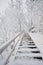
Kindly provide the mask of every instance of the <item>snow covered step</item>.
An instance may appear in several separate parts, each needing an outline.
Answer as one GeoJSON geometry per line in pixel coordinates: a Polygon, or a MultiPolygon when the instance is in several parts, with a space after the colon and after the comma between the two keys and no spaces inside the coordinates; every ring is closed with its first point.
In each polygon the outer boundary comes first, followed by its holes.
{"type": "Polygon", "coordinates": [[[29,45],[34,46],[36,45],[33,43],[26,42],[19,45],[21,46],[26,45],[31,46],[29,45]]]}
{"type": "Polygon", "coordinates": [[[30,43],[23,43],[19,45],[22,46],[36,46],[33,42],[32,44],[30,43]]]}
{"type": "Polygon", "coordinates": [[[26,41],[22,41],[22,44],[28,44],[30,42],[26,41]]]}
{"type": "Polygon", "coordinates": [[[24,37],[23,40],[26,40],[24,39],[28,40],[32,40],[31,37],[24,37]]]}
{"type": "Polygon", "coordinates": [[[40,56],[16,56],[15,59],[20,59],[21,60],[22,58],[26,59],[24,58],[29,59],[27,58],[32,59],[43,60],[43,58],[40,56]]]}
{"type": "Polygon", "coordinates": [[[29,43],[35,43],[33,41],[29,41],[29,43]]]}
{"type": "Polygon", "coordinates": [[[23,48],[21,49],[21,48],[17,50],[19,51],[37,51],[39,49],[35,48],[36,49],[29,49],[31,48],[27,49],[29,48],[23,48]]]}
{"type": "Polygon", "coordinates": [[[33,49],[38,47],[35,46],[26,46],[28,47],[24,46],[19,46],[19,50],[21,48],[28,48],[33,49]]]}
{"type": "Polygon", "coordinates": [[[29,49],[24,49],[26,50],[22,49],[19,49],[18,52],[27,52],[36,53],[40,53],[40,51],[36,49],[31,49],[33,50],[29,49]]]}
{"type": "Polygon", "coordinates": [[[35,42],[26,40],[24,41],[23,39],[22,43],[28,42],[29,43],[33,43],[35,42]]]}
{"type": "Polygon", "coordinates": [[[18,53],[34,53],[35,54],[36,53],[37,54],[41,52],[37,50],[38,51],[27,51],[29,50],[24,51],[26,50],[22,51],[18,50],[18,53]]]}
{"type": "Polygon", "coordinates": [[[29,53],[17,53],[17,55],[15,56],[21,57],[25,56],[26,58],[26,56],[31,57],[41,57],[41,54],[37,54],[29,53]]]}
{"type": "Polygon", "coordinates": [[[29,47],[27,48],[33,49],[38,47],[35,46],[33,47],[29,47]]]}
{"type": "Polygon", "coordinates": [[[29,45],[36,45],[34,43],[30,44],[32,43],[28,44],[29,45]]]}
{"type": "Polygon", "coordinates": [[[32,41],[22,41],[22,44],[31,44],[35,42],[32,41]]]}
{"type": "Polygon", "coordinates": [[[38,49],[36,50],[33,49],[33,50],[26,49],[28,50],[24,49],[26,50],[22,49],[20,51],[20,49],[16,52],[18,53],[22,53],[20,54],[24,53],[27,54],[25,53],[31,54],[29,53],[36,54],[40,54],[40,51],[38,49]]]}
{"type": "Polygon", "coordinates": [[[33,45],[24,45],[22,46],[18,46],[21,47],[28,47],[26,48],[31,47],[37,47],[33,45]]]}
{"type": "Polygon", "coordinates": [[[38,51],[30,51],[33,53],[40,53],[40,51],[36,50],[38,51]]]}
{"type": "Polygon", "coordinates": [[[36,45],[24,44],[22,46],[22,44],[18,47],[35,47],[36,45]]]}
{"type": "Polygon", "coordinates": [[[35,44],[34,43],[30,43],[24,42],[26,43],[23,43],[19,46],[26,45],[31,45],[35,46],[35,44]]]}
{"type": "Polygon", "coordinates": [[[24,39],[22,40],[28,41],[32,41],[32,39],[24,39]]]}
{"type": "Polygon", "coordinates": [[[43,60],[43,59],[40,55],[40,57],[32,57],[35,59],[43,60]]]}

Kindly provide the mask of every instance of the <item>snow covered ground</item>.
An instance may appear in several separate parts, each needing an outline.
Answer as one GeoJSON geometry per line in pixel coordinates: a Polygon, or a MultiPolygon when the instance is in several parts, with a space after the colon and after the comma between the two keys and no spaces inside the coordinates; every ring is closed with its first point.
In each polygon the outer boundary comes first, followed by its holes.
{"type": "Polygon", "coordinates": [[[35,43],[36,45],[39,49],[42,54],[42,58],[43,56],[43,34],[39,33],[29,33],[31,37],[35,43]]]}

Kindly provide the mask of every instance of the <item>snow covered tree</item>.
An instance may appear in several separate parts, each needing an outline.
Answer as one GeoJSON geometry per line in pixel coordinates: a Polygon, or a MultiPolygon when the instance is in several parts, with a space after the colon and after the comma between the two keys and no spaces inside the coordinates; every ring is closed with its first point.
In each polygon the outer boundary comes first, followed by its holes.
{"type": "Polygon", "coordinates": [[[0,39],[2,39],[2,43],[3,42],[7,41],[7,33],[5,25],[3,20],[3,16],[1,14],[0,21],[0,39]]]}

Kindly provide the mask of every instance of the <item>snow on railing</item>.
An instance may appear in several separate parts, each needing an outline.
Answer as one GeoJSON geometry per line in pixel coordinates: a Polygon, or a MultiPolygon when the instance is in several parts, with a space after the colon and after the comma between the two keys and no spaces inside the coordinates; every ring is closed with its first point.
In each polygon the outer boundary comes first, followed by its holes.
{"type": "Polygon", "coordinates": [[[13,48],[9,55],[4,63],[4,65],[7,65],[9,62],[9,60],[13,52],[14,52],[14,59],[16,56],[16,54],[18,50],[19,45],[21,44],[24,36],[24,33],[22,33],[17,42],[14,43],[16,43],[13,48]]]}
{"type": "Polygon", "coordinates": [[[15,41],[16,38],[23,33],[23,31],[21,32],[16,35],[11,39],[9,40],[0,47],[0,55],[10,44],[14,41],[15,41]]]}

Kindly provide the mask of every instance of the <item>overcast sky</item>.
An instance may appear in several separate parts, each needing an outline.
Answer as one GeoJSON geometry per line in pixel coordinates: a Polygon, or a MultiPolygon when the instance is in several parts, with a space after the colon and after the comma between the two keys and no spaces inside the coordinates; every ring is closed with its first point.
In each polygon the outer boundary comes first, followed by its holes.
{"type": "Polygon", "coordinates": [[[0,12],[4,11],[8,6],[8,2],[11,0],[0,0],[0,12]]]}

